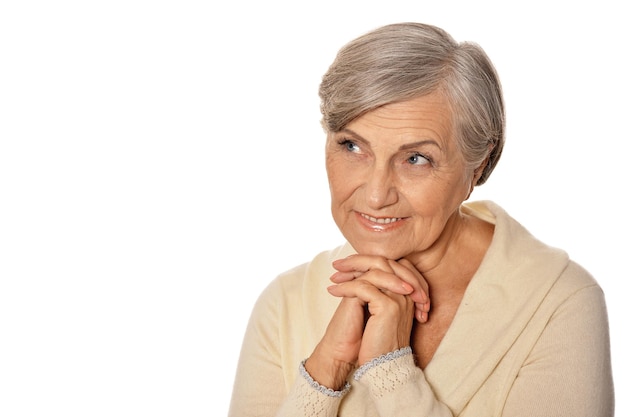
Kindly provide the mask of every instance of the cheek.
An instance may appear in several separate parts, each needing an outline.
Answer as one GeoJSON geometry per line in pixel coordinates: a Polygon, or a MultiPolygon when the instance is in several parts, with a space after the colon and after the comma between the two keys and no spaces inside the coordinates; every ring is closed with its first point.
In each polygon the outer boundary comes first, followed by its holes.
{"type": "Polygon", "coordinates": [[[329,188],[331,200],[332,207],[335,208],[339,206],[343,203],[348,199],[350,195],[349,188],[344,180],[342,180],[342,176],[329,174],[329,188]]]}
{"type": "Polygon", "coordinates": [[[359,175],[354,175],[354,170],[349,169],[345,164],[337,164],[334,167],[329,165],[328,172],[329,186],[331,201],[331,213],[336,223],[343,232],[352,212],[361,200],[360,187],[359,175]]]}
{"type": "Polygon", "coordinates": [[[332,157],[328,157],[326,163],[326,168],[330,191],[332,200],[334,205],[344,198],[349,188],[349,176],[344,167],[343,164],[337,162],[332,157]]]}
{"type": "Polygon", "coordinates": [[[461,181],[454,183],[434,178],[420,181],[407,181],[401,185],[401,193],[416,213],[425,218],[437,219],[441,217],[445,217],[450,211],[458,206],[464,199],[467,192],[465,183],[461,181]]]}

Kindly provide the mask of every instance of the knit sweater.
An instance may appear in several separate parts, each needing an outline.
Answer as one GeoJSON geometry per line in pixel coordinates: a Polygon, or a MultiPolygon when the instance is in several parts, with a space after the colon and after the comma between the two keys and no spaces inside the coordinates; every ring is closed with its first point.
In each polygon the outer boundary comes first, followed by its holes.
{"type": "Polygon", "coordinates": [[[423,370],[415,366],[411,354],[392,355],[358,372],[359,378],[350,377],[350,391],[330,394],[311,380],[300,365],[311,353],[321,338],[339,302],[326,291],[333,269],[330,263],[355,252],[348,244],[320,254],[310,262],[279,275],[260,295],[251,315],[241,351],[229,413],[229,417],[264,416],[430,417],[445,416],[486,417],[490,416],[515,417],[526,416],[613,417],[614,397],[610,358],[608,322],[603,292],[591,275],[560,250],[541,243],[496,204],[486,201],[465,204],[461,210],[495,225],[493,240],[465,293],[453,321],[430,362],[423,370]]]}

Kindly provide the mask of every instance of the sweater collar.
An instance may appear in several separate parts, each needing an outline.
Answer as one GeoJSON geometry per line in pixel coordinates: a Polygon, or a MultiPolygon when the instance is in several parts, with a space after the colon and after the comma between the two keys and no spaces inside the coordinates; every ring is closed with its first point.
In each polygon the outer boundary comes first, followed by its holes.
{"type": "Polygon", "coordinates": [[[492,372],[526,326],[550,289],[567,265],[569,258],[565,252],[541,243],[501,208],[491,201],[466,203],[463,207],[464,212],[495,224],[493,240],[482,262],[467,288],[453,321],[431,361],[424,371],[431,385],[440,398],[445,398],[455,413],[459,413],[492,372]]]}

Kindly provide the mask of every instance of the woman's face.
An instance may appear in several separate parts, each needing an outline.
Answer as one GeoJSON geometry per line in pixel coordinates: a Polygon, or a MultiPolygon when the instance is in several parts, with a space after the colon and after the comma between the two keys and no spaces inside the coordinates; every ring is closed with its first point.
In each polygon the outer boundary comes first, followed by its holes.
{"type": "Polygon", "coordinates": [[[459,215],[458,208],[470,192],[474,175],[467,166],[454,140],[451,112],[444,98],[437,93],[426,96],[387,105],[367,113],[347,125],[345,129],[328,135],[326,150],[326,166],[330,185],[333,218],[345,237],[359,253],[384,256],[389,259],[398,259],[427,250],[436,242],[452,218],[459,215]]]}

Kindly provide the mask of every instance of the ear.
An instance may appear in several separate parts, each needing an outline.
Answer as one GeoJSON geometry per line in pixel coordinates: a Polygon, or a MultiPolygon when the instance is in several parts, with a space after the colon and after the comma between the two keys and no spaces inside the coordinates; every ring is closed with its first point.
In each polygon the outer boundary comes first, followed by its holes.
{"type": "Polygon", "coordinates": [[[489,161],[491,154],[489,154],[475,170],[474,172],[473,181],[473,185],[476,185],[489,161]]]}
{"type": "Polygon", "coordinates": [[[490,155],[490,153],[474,171],[472,181],[467,195],[465,200],[469,199],[472,193],[475,186],[482,175],[483,172],[489,161],[490,155]]]}

